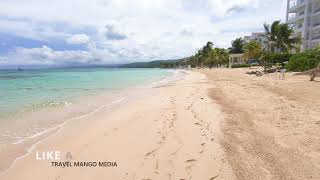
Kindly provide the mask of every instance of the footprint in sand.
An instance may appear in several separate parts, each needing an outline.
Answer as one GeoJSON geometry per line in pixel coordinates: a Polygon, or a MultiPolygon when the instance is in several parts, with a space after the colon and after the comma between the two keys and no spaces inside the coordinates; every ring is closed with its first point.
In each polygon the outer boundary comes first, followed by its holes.
{"type": "Polygon", "coordinates": [[[219,175],[217,175],[213,177],[208,180],[213,180],[217,178],[219,175]]]}
{"type": "Polygon", "coordinates": [[[158,158],[155,166],[154,171],[155,174],[159,174],[159,170],[158,172],[159,168],[159,160],[158,158]]]}
{"type": "Polygon", "coordinates": [[[146,154],[145,157],[147,157],[151,155],[157,151],[157,149],[155,149],[151,151],[146,154]]]}
{"type": "Polygon", "coordinates": [[[188,163],[189,163],[197,161],[196,159],[190,159],[185,161],[187,162],[188,163]]]}

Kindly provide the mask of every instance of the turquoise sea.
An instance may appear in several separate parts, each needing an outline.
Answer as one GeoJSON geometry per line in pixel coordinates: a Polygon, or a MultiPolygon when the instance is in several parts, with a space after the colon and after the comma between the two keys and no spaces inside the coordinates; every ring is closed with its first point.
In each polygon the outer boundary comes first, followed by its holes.
{"type": "Polygon", "coordinates": [[[0,70],[0,119],[7,115],[25,109],[40,108],[46,106],[52,106],[72,101],[72,98],[82,95],[94,94],[100,91],[115,90],[121,89],[132,86],[136,86],[157,81],[173,73],[171,72],[173,71],[160,69],[126,69],[97,68],[93,69],[52,69],[30,70],[16,71],[18,70],[0,70]]]}
{"type": "Polygon", "coordinates": [[[178,71],[162,69],[133,69],[111,68],[89,68],[87,69],[48,69],[26,70],[0,70],[0,147],[9,144],[14,145],[19,144],[32,137],[37,137],[53,130],[68,120],[85,116],[110,105],[132,96],[133,92],[138,92],[143,95],[145,89],[147,89],[173,76],[178,71]]]}
{"type": "Polygon", "coordinates": [[[44,69],[22,70],[0,70],[0,157],[7,157],[8,162],[0,162],[0,167],[6,167],[3,169],[0,168],[0,173],[10,165],[17,158],[29,152],[29,148],[32,148],[33,144],[57,131],[71,120],[77,120],[94,115],[103,109],[105,111],[112,111],[112,108],[121,107],[122,103],[129,101],[133,98],[141,98],[147,93],[152,93],[152,87],[157,87],[170,82],[180,75],[179,71],[162,69],[146,69],[90,68],[81,68],[77,69],[44,69]]]}

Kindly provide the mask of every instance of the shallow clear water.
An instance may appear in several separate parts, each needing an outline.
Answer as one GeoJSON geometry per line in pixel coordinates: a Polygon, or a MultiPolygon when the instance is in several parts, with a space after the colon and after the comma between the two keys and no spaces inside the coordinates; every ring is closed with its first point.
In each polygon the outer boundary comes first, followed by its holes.
{"type": "Polygon", "coordinates": [[[16,112],[31,109],[35,109],[48,106],[55,106],[70,103],[74,97],[85,95],[98,93],[100,91],[114,90],[123,89],[127,87],[145,84],[159,80],[173,73],[172,71],[160,69],[123,69],[95,68],[93,69],[62,69],[28,70],[19,71],[15,70],[0,70],[0,118],[2,118],[16,112]]]}
{"type": "Polygon", "coordinates": [[[72,120],[80,120],[94,115],[102,110],[111,112],[113,107],[121,107],[121,104],[137,98],[142,98],[147,94],[152,93],[152,87],[160,87],[164,85],[169,84],[183,77],[184,72],[160,69],[119,69],[98,68],[94,69],[60,69],[26,70],[21,71],[13,70],[0,70],[0,158],[5,157],[6,161],[0,161],[0,174],[14,163],[16,158],[20,157],[29,152],[33,145],[62,128],[68,122],[72,120]]]}

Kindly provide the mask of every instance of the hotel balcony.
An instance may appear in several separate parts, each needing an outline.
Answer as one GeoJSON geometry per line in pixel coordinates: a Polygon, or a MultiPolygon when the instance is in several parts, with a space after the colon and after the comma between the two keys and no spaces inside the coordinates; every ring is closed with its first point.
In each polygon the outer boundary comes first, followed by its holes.
{"type": "Polygon", "coordinates": [[[314,43],[316,42],[320,42],[320,35],[312,37],[311,41],[314,43]]]}
{"type": "Polygon", "coordinates": [[[318,23],[313,24],[312,28],[313,30],[317,30],[320,29],[320,22],[318,23]]]}
{"type": "Polygon", "coordinates": [[[294,1],[290,1],[289,8],[288,14],[289,13],[295,13],[300,12],[304,10],[306,5],[306,1],[304,0],[292,0],[294,1]]]}
{"type": "Polygon", "coordinates": [[[312,26],[311,27],[312,30],[319,30],[320,26],[320,7],[319,9],[317,8],[316,12],[315,10],[313,15],[312,17],[312,21],[310,22],[312,26]]]}
{"type": "Polygon", "coordinates": [[[320,7],[316,9],[315,9],[312,14],[313,17],[320,17],[320,7]]]}
{"type": "Polygon", "coordinates": [[[305,14],[303,10],[302,12],[298,13],[296,13],[290,14],[287,22],[289,24],[302,24],[302,22],[303,22],[305,18],[305,14]]]}
{"type": "Polygon", "coordinates": [[[298,26],[294,27],[294,34],[295,36],[300,35],[302,34],[303,30],[302,26],[298,26]]]}

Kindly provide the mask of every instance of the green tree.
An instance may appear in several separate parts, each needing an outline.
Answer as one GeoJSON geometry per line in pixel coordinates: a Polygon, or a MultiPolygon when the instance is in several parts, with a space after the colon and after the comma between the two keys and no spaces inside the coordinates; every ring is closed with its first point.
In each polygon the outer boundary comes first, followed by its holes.
{"type": "Polygon", "coordinates": [[[294,49],[299,52],[299,45],[301,41],[301,37],[297,36],[294,36],[294,29],[287,24],[280,23],[282,22],[280,21],[275,21],[270,25],[265,23],[264,26],[266,37],[268,41],[268,51],[275,52],[276,50],[281,52],[282,53],[287,53],[291,50],[294,49]]]}
{"type": "Polygon", "coordinates": [[[198,61],[198,67],[202,66],[207,63],[209,58],[210,58],[210,54],[212,50],[213,44],[212,42],[207,42],[205,46],[203,46],[203,48],[199,50],[197,54],[196,54],[198,61]]]}
{"type": "Polygon", "coordinates": [[[206,64],[210,69],[214,66],[219,67],[224,64],[227,64],[229,58],[229,54],[228,54],[227,50],[220,48],[213,48],[209,53],[209,55],[207,59],[206,60],[206,64]]]}
{"type": "Polygon", "coordinates": [[[274,62],[275,53],[268,53],[264,52],[264,54],[263,52],[260,59],[260,63],[262,67],[263,67],[265,71],[268,69],[269,69],[273,66],[274,62]]]}
{"type": "Polygon", "coordinates": [[[238,38],[232,41],[232,45],[229,49],[229,51],[231,54],[235,54],[242,53],[244,52],[243,48],[245,43],[244,44],[244,40],[242,38],[238,38]]]}
{"type": "Polygon", "coordinates": [[[211,42],[207,42],[205,46],[204,46],[200,49],[198,51],[195,55],[188,58],[188,62],[187,63],[193,67],[198,66],[198,68],[202,66],[206,66],[210,68],[210,69],[214,66],[219,66],[228,62],[229,55],[227,50],[219,48],[213,48],[213,45],[215,45],[211,42]]]}
{"type": "Polygon", "coordinates": [[[197,63],[196,63],[198,67],[199,68],[203,61],[202,59],[203,55],[203,53],[202,48],[200,51],[199,49],[195,56],[195,59],[197,63]]]}
{"type": "Polygon", "coordinates": [[[320,62],[320,48],[315,48],[317,49],[311,49],[306,51],[306,52],[294,54],[292,57],[291,56],[289,62],[286,66],[286,68],[290,71],[304,71],[312,69],[317,67],[317,66],[320,62]]]}
{"type": "Polygon", "coordinates": [[[262,47],[260,43],[256,41],[252,41],[250,42],[245,44],[244,46],[244,50],[245,56],[249,59],[258,59],[260,56],[262,52],[262,47]]]}
{"type": "Polygon", "coordinates": [[[216,53],[218,62],[217,61],[217,65],[221,66],[221,65],[229,63],[228,62],[229,58],[229,54],[227,50],[222,48],[215,48],[216,53]]]}

